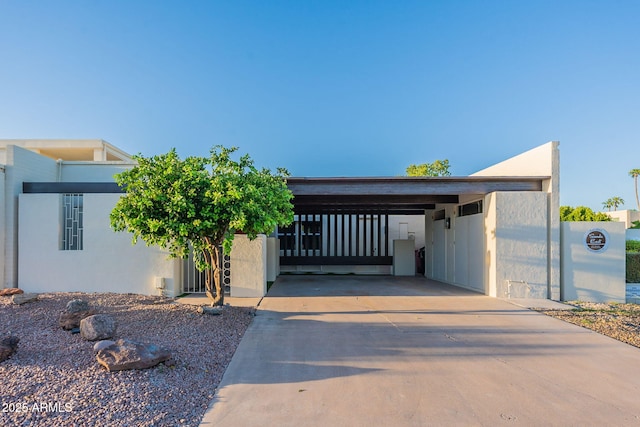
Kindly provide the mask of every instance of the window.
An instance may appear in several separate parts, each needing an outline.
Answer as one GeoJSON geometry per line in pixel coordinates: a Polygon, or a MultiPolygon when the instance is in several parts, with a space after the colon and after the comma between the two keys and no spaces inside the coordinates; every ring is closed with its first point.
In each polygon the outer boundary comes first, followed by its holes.
{"type": "Polygon", "coordinates": [[[62,223],[61,250],[83,250],[83,194],[62,194],[62,223]]]}
{"type": "Polygon", "coordinates": [[[459,206],[458,207],[458,215],[459,217],[481,213],[483,212],[482,200],[459,206]]]}

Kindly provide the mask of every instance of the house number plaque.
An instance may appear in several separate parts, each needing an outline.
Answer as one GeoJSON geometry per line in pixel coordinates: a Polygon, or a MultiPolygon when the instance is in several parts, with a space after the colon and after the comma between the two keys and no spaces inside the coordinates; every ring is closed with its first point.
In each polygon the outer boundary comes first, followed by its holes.
{"type": "Polygon", "coordinates": [[[607,249],[609,237],[607,231],[600,229],[591,229],[585,234],[585,238],[584,242],[587,249],[592,252],[602,252],[607,249]]]}

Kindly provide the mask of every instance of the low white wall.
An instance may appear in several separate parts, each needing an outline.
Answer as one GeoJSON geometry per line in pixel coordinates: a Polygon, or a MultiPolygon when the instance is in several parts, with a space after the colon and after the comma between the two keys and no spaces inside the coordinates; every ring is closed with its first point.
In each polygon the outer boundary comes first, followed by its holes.
{"type": "Polygon", "coordinates": [[[640,242],[640,229],[627,229],[626,232],[626,240],[639,240],[640,242]]]}
{"type": "Polygon", "coordinates": [[[486,260],[487,269],[485,273],[490,296],[518,298],[547,298],[549,293],[548,284],[548,241],[547,194],[532,192],[497,192],[486,195],[484,204],[485,218],[486,260]]]}
{"type": "MultiPolygon", "coordinates": [[[[326,274],[351,274],[374,275],[388,275],[392,274],[392,265],[282,265],[280,269],[282,273],[303,274],[311,273],[326,274]]],[[[392,251],[392,244],[388,250],[392,251]]]]}
{"type": "Polygon", "coordinates": [[[157,247],[147,247],[142,241],[132,246],[130,233],[116,233],[110,228],[109,213],[120,196],[116,194],[84,194],[83,251],[60,250],[60,194],[21,194],[19,201],[19,242],[20,246],[19,269],[19,287],[26,292],[113,292],[158,295],[162,293],[155,288],[156,277],[165,277],[165,295],[173,297],[179,294],[180,261],[167,259],[167,252],[157,247]]]}
{"type": "Polygon", "coordinates": [[[612,222],[562,222],[561,227],[561,246],[562,254],[561,258],[562,300],[567,301],[578,300],[596,302],[625,302],[626,295],[625,272],[625,232],[624,223],[612,222]],[[587,247],[586,241],[588,231],[597,229],[604,230],[607,240],[607,248],[595,251],[591,250],[587,247]]]}
{"type": "Polygon", "coordinates": [[[230,256],[231,273],[231,277],[230,297],[261,297],[267,294],[267,237],[264,235],[260,235],[252,241],[245,235],[237,234],[234,238],[232,249],[230,256]]]}
{"type": "Polygon", "coordinates": [[[414,239],[407,239],[405,240],[397,239],[393,241],[394,254],[393,259],[393,276],[414,276],[416,271],[414,239]]]}

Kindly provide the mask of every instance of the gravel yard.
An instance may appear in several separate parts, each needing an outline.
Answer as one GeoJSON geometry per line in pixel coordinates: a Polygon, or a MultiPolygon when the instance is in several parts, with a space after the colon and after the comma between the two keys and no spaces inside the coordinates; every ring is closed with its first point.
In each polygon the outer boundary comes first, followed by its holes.
{"type": "Polygon", "coordinates": [[[602,303],[578,302],[575,301],[568,303],[576,307],[571,310],[548,310],[538,309],[537,311],[564,321],[578,325],[634,346],[640,347],[640,305],[636,304],[602,303]]]}
{"type": "Polygon", "coordinates": [[[179,304],[168,298],[127,294],[112,294],[51,293],[40,295],[39,300],[19,306],[12,303],[10,297],[0,297],[0,337],[10,334],[20,337],[17,352],[0,364],[0,426],[198,426],[210,402],[228,364],[253,316],[253,309],[226,306],[221,316],[197,314],[197,307],[179,304]],[[171,350],[175,365],[170,367],[160,364],[150,369],[108,372],[96,362],[92,342],[85,341],[81,336],[62,329],[58,324],[58,317],[72,299],[83,299],[100,313],[111,314],[118,323],[115,339],[124,338],[158,345],[171,350]]]}

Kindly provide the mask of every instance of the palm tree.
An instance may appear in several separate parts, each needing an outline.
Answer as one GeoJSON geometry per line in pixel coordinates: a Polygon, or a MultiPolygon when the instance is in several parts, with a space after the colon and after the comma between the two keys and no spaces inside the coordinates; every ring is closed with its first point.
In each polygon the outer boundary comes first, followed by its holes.
{"type": "Polygon", "coordinates": [[[612,198],[608,199],[604,202],[602,203],[603,207],[608,209],[608,211],[611,211],[612,206],[613,208],[612,198]]]}
{"type": "Polygon", "coordinates": [[[640,210],[640,202],[638,192],[638,177],[640,174],[640,169],[631,169],[633,170],[629,171],[629,175],[633,178],[634,178],[635,190],[636,203],[637,203],[638,210],[640,210]]]}
{"type": "Polygon", "coordinates": [[[615,196],[610,199],[611,201],[611,203],[614,209],[614,211],[616,211],[618,206],[622,205],[625,203],[623,199],[622,198],[618,196],[615,196]]]}

